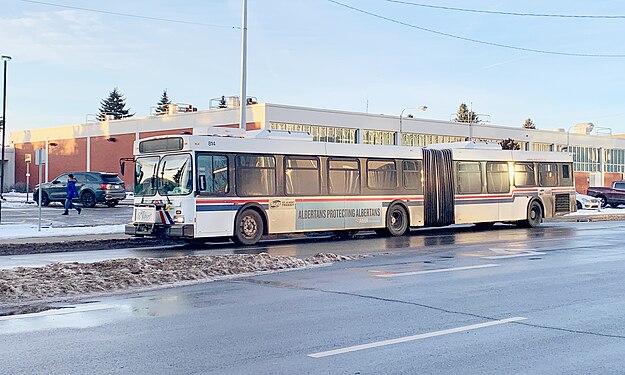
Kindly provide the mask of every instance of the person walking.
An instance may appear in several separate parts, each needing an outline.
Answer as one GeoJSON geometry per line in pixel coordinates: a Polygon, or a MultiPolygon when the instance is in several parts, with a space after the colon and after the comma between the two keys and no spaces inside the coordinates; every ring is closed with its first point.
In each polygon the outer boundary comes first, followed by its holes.
{"type": "Polygon", "coordinates": [[[73,174],[69,174],[67,184],[67,191],[66,198],[64,206],[65,210],[61,215],[69,215],[68,210],[72,208],[76,209],[78,214],[82,213],[80,208],[73,204],[72,199],[78,197],[78,192],[76,186],[77,179],[74,179],[73,174]]]}

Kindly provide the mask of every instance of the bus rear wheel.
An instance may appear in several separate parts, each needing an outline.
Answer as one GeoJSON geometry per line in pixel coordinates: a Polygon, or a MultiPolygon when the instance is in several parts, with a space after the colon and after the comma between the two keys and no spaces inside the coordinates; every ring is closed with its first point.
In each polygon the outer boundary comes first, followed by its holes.
{"type": "Polygon", "coordinates": [[[260,215],[256,210],[250,209],[246,209],[238,215],[235,221],[235,228],[233,240],[236,244],[248,246],[256,244],[262,236],[264,228],[262,219],[260,215]]]}
{"type": "Polygon", "coordinates": [[[390,207],[387,212],[386,219],[386,226],[385,230],[386,234],[393,236],[401,236],[405,234],[408,229],[408,216],[406,210],[400,205],[397,204],[390,207]]]}
{"type": "Polygon", "coordinates": [[[540,226],[543,218],[543,211],[542,207],[539,202],[533,200],[528,207],[527,215],[527,219],[521,222],[522,226],[527,227],[534,228],[540,226]]]}

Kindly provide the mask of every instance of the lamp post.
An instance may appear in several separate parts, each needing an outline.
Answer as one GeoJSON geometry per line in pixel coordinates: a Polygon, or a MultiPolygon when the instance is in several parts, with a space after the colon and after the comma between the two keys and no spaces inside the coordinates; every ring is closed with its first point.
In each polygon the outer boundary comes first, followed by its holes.
{"type": "Polygon", "coordinates": [[[427,110],[428,107],[424,105],[420,105],[420,106],[404,108],[401,112],[399,118],[399,130],[397,139],[396,143],[397,145],[401,145],[401,137],[403,130],[403,121],[402,123],[404,111],[408,110],[415,109],[423,111],[427,110]]]}
{"type": "MultiPolygon", "coordinates": [[[[11,60],[11,56],[2,55],[1,58],[3,62],[3,101],[2,124],[2,141],[1,146],[2,148],[0,162],[1,160],[0,183],[0,202],[4,199],[3,196],[4,179],[5,173],[4,165],[5,163],[5,144],[6,122],[6,87],[7,67],[7,63],[11,60]]],[[[0,204],[0,225],[1,223],[1,202],[0,204]]]]}

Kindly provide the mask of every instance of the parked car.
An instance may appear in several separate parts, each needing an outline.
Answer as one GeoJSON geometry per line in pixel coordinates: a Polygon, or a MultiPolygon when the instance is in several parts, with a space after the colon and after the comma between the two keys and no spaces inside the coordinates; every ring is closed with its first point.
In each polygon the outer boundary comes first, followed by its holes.
{"type": "Polygon", "coordinates": [[[611,187],[589,187],[587,190],[587,195],[600,199],[602,207],[608,206],[617,207],[621,204],[625,204],[625,181],[614,181],[611,187]]]}
{"type": "Polygon", "coordinates": [[[577,208],[578,210],[583,209],[599,209],[601,206],[601,200],[590,196],[578,193],[576,193],[576,202],[577,208]]]}
{"type": "MultiPolygon", "coordinates": [[[[57,177],[50,182],[42,184],[42,193],[41,204],[46,207],[51,202],[64,202],[66,195],[66,187],[69,173],[71,173],[77,181],[76,185],[79,197],[72,200],[81,202],[84,207],[93,207],[98,203],[103,203],[110,207],[117,205],[119,201],[125,199],[126,193],[124,183],[117,174],[113,173],[95,172],[67,172],[57,177]]],[[[39,199],[39,184],[35,186],[34,195],[35,202],[39,199]]]]}

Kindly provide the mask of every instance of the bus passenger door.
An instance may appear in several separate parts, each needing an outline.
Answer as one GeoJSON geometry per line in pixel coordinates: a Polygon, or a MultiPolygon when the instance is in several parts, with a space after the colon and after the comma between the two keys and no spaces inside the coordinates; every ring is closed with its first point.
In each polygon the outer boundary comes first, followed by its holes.
{"type": "Polygon", "coordinates": [[[423,149],[423,156],[424,180],[424,218],[425,226],[436,227],[449,225],[455,223],[455,201],[454,197],[455,191],[452,166],[453,163],[451,150],[437,150],[423,149]]]}

